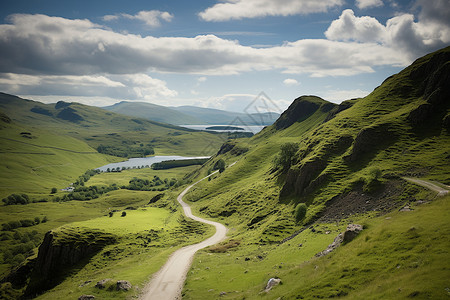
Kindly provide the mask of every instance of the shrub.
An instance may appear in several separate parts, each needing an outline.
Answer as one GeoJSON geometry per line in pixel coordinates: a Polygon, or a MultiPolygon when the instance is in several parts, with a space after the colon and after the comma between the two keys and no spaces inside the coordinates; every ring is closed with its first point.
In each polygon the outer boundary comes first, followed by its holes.
{"type": "Polygon", "coordinates": [[[57,192],[57,188],[53,187],[51,190],[51,194],[55,194],[57,192]]]}
{"type": "Polygon", "coordinates": [[[215,170],[219,170],[219,173],[222,173],[225,169],[225,163],[223,159],[219,159],[214,165],[213,169],[215,170]]]}
{"type": "Polygon", "coordinates": [[[125,217],[126,216],[126,212],[124,210],[121,215],[121,217],[125,217]]]}
{"type": "Polygon", "coordinates": [[[28,204],[30,201],[28,195],[24,194],[19,195],[17,194],[12,194],[7,197],[1,200],[6,204],[4,205],[10,205],[23,204],[21,205],[28,204]]]}
{"type": "Polygon", "coordinates": [[[35,225],[34,221],[29,219],[24,219],[26,220],[21,220],[20,219],[21,227],[29,227],[35,225]]]}
{"type": "Polygon", "coordinates": [[[304,219],[305,215],[306,217],[307,207],[305,203],[301,203],[296,206],[294,213],[296,221],[299,222],[304,219]]]}
{"type": "Polygon", "coordinates": [[[275,161],[276,166],[280,166],[284,169],[288,169],[291,166],[294,156],[300,147],[297,144],[293,143],[287,143],[282,145],[281,145],[279,154],[275,161]]]}

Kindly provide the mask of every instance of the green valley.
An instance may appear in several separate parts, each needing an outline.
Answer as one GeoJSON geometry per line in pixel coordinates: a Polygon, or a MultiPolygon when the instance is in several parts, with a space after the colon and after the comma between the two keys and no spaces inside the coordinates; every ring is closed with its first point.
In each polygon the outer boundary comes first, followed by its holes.
{"type": "Polygon", "coordinates": [[[450,296],[449,267],[444,263],[450,259],[450,104],[450,46],[417,60],[403,71],[388,78],[368,96],[345,101],[338,105],[312,95],[298,97],[274,123],[252,137],[232,139],[227,134],[196,131],[74,103],[44,104],[4,94],[0,95],[1,182],[0,196],[27,194],[29,204],[2,205],[0,212],[0,223],[4,224],[0,243],[1,297],[7,299],[29,298],[44,299],[76,299],[82,295],[91,295],[99,299],[135,299],[143,295],[145,285],[176,249],[204,240],[213,234],[213,228],[185,217],[176,198],[188,185],[197,182],[184,197],[195,215],[224,224],[228,229],[227,240],[199,251],[194,258],[182,291],[182,299],[390,299],[408,298],[425,299],[444,299],[450,296]],[[111,162],[154,154],[161,155],[212,156],[202,165],[177,166],[167,169],[138,168],[114,172],[85,172],[111,162]],[[420,179],[442,192],[422,186],[410,178],[420,179]],[[69,197],[70,193],[80,193],[84,190],[83,199],[69,197]],[[74,192],[62,190],[74,182],[74,192]],[[119,288],[119,281],[127,281],[126,288],[119,288]]]}

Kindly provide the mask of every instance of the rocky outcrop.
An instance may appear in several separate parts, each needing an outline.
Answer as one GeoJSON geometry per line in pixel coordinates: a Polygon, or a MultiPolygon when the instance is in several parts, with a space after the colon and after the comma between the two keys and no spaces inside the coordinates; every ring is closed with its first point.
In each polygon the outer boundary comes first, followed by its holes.
{"type": "Polygon", "coordinates": [[[76,123],[84,120],[84,118],[78,114],[77,113],[73,108],[69,107],[67,107],[59,112],[57,115],[58,118],[72,122],[76,123]]]}
{"type": "Polygon", "coordinates": [[[78,300],[91,300],[95,299],[95,296],[91,295],[83,295],[79,297],[78,300]]]}
{"type": "Polygon", "coordinates": [[[348,156],[344,157],[347,162],[353,162],[358,160],[362,158],[366,153],[375,152],[379,149],[387,146],[391,143],[396,140],[396,133],[390,130],[390,125],[386,123],[384,124],[374,125],[367,127],[363,128],[357,135],[353,143],[353,147],[351,152],[348,156]]]}
{"type": "Polygon", "coordinates": [[[7,115],[0,111],[0,122],[6,123],[8,124],[12,122],[12,121],[7,115]]]}
{"type": "Polygon", "coordinates": [[[353,106],[357,99],[352,99],[350,100],[344,101],[338,105],[333,107],[329,112],[327,116],[324,121],[325,122],[326,122],[332,119],[339,113],[353,106]]]}
{"type": "Polygon", "coordinates": [[[152,204],[156,202],[162,198],[165,194],[166,193],[162,193],[158,194],[153,197],[149,200],[148,204],[152,204]]]}
{"type": "Polygon", "coordinates": [[[296,122],[300,122],[306,119],[314,113],[323,105],[324,112],[330,111],[335,105],[324,100],[319,97],[313,96],[302,96],[294,100],[294,101],[285,112],[284,111],[274,124],[275,128],[278,130],[284,129],[290,126],[296,122]]]}
{"type": "Polygon", "coordinates": [[[333,251],[342,244],[348,243],[349,242],[353,240],[363,229],[364,228],[360,225],[356,224],[352,224],[348,225],[345,232],[339,234],[329,246],[324,250],[316,254],[316,258],[317,257],[325,256],[333,251]]]}
{"type": "Polygon", "coordinates": [[[249,149],[244,147],[238,146],[235,141],[228,141],[222,145],[217,154],[219,155],[224,154],[229,152],[233,155],[240,155],[248,151],[249,149]]]}
{"type": "MultiPolygon", "coordinates": [[[[286,176],[285,183],[280,193],[280,196],[286,196],[293,193],[298,196],[310,193],[315,189],[326,182],[329,178],[329,174],[321,174],[327,165],[328,158],[333,155],[340,155],[346,151],[349,148],[353,141],[352,137],[348,135],[344,135],[328,143],[323,145],[320,149],[321,156],[317,156],[303,161],[298,165],[291,167],[288,171],[286,176]]],[[[302,159],[310,152],[314,149],[308,149],[300,152],[299,158],[302,159]]]]}
{"type": "Polygon", "coordinates": [[[116,284],[116,290],[119,291],[127,291],[131,289],[132,287],[131,283],[129,281],[123,280],[118,280],[116,284]]]}
{"type": "Polygon", "coordinates": [[[423,125],[435,119],[442,120],[450,103],[450,52],[445,51],[434,54],[428,62],[421,64],[421,60],[426,58],[422,58],[415,62],[419,66],[411,72],[410,77],[416,81],[421,85],[420,91],[422,98],[427,101],[409,113],[408,119],[413,126],[418,126],[423,125]]]}
{"type": "Polygon", "coordinates": [[[50,111],[48,109],[37,106],[36,106],[32,108],[31,107],[30,111],[35,113],[44,115],[49,116],[53,116],[53,113],[50,111]]]}
{"type": "Polygon", "coordinates": [[[268,282],[264,290],[267,293],[268,292],[274,287],[280,284],[281,283],[281,279],[277,278],[270,278],[268,281],[268,282]]]}
{"type": "Polygon", "coordinates": [[[98,281],[95,286],[95,288],[102,289],[104,289],[106,287],[106,283],[107,283],[113,279],[104,279],[99,281],[98,281]]]}
{"type": "Polygon", "coordinates": [[[294,167],[288,170],[286,177],[285,183],[280,193],[281,196],[286,196],[292,193],[301,196],[314,178],[315,179],[322,171],[326,166],[326,161],[317,157],[305,162],[299,167],[294,167]]]}
{"type": "Polygon", "coordinates": [[[25,292],[25,295],[33,295],[51,288],[60,282],[73,267],[82,264],[87,263],[88,259],[94,255],[106,245],[114,243],[117,239],[112,235],[104,232],[88,230],[84,230],[67,229],[66,231],[62,230],[55,232],[51,231],[47,232],[42,243],[39,248],[38,255],[31,277],[30,282],[25,292]]]}

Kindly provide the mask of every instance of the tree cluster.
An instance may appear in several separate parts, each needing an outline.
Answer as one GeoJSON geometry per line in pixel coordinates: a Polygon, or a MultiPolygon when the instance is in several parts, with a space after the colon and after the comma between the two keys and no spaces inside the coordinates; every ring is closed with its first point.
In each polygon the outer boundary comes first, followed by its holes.
{"type": "Polygon", "coordinates": [[[122,188],[131,190],[150,191],[162,191],[168,189],[168,188],[177,184],[177,180],[175,178],[162,180],[162,179],[155,175],[152,180],[136,178],[136,177],[130,180],[128,186],[123,186],[122,188]]]}
{"type": "Polygon", "coordinates": [[[40,217],[35,217],[34,220],[28,219],[18,220],[14,221],[10,221],[2,224],[2,231],[9,231],[22,227],[29,227],[43,223],[47,222],[48,220],[46,216],[44,216],[41,221],[40,217]]]}
{"type": "Polygon", "coordinates": [[[0,240],[5,242],[3,247],[0,249],[3,254],[2,260],[4,264],[9,264],[13,266],[16,266],[23,262],[28,256],[33,255],[33,249],[39,245],[41,241],[41,235],[35,230],[26,232],[12,231],[8,231],[0,233],[0,240]]]}
{"type": "Polygon", "coordinates": [[[7,197],[2,199],[2,200],[5,204],[6,205],[15,205],[19,204],[24,205],[30,203],[30,200],[28,195],[24,194],[12,194],[7,197]]]}
{"type": "Polygon", "coordinates": [[[100,153],[115,156],[127,158],[136,157],[145,157],[154,154],[154,149],[151,144],[145,144],[141,143],[136,146],[133,141],[131,144],[127,141],[122,141],[122,145],[105,145],[101,144],[97,147],[97,151],[100,153]]]}
{"type": "Polygon", "coordinates": [[[205,163],[205,162],[209,160],[209,158],[205,158],[207,159],[195,159],[175,160],[170,160],[152,164],[152,169],[157,170],[174,168],[195,165],[201,165],[205,163]]]}
{"type": "Polygon", "coordinates": [[[117,190],[120,188],[115,184],[108,186],[90,186],[88,187],[84,186],[80,186],[76,187],[74,191],[65,195],[61,197],[55,197],[53,201],[55,202],[76,200],[81,201],[86,201],[98,198],[102,195],[111,191],[117,190]]]}

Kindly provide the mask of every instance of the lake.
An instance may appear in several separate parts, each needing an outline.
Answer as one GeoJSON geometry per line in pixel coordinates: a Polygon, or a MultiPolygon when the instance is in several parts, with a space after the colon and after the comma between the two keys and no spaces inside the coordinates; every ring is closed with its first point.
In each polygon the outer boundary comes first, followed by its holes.
{"type": "Polygon", "coordinates": [[[213,125],[207,124],[209,125],[179,125],[179,126],[191,129],[198,130],[206,130],[207,127],[220,126],[230,126],[242,128],[244,130],[210,130],[208,131],[225,132],[251,132],[255,134],[261,131],[266,126],[252,125],[253,126],[229,124],[225,125],[213,125]]]}
{"type": "Polygon", "coordinates": [[[209,158],[209,156],[192,157],[176,156],[150,156],[152,157],[138,158],[131,158],[126,161],[116,163],[112,163],[98,168],[97,169],[103,172],[107,171],[107,169],[116,169],[118,166],[121,170],[122,167],[129,168],[133,168],[145,166],[151,167],[152,164],[157,163],[164,161],[171,160],[197,159],[204,158],[209,158]]]}

